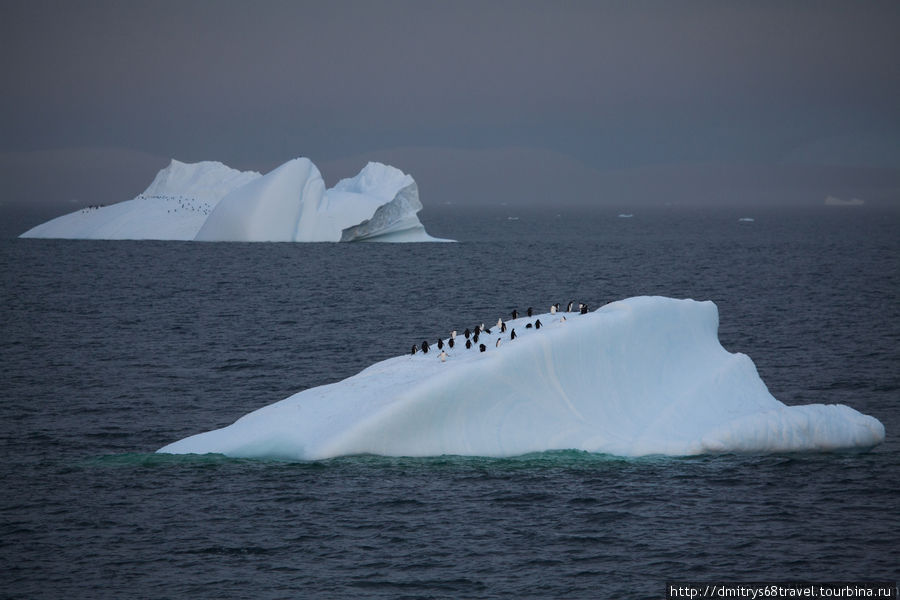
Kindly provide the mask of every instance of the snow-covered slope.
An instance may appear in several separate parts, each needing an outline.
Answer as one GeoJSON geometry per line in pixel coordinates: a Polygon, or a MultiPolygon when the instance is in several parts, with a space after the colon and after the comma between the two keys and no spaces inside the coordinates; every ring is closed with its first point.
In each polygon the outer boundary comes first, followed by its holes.
{"type": "Polygon", "coordinates": [[[260,177],[260,173],[238,171],[218,162],[209,161],[190,164],[172,160],[168,166],[161,170],[143,193],[131,200],[107,206],[88,207],[41,224],[24,233],[19,237],[86,239],[132,239],[191,240],[213,209],[226,194],[260,177]]]}
{"type": "Polygon", "coordinates": [[[481,335],[487,351],[466,350],[461,335],[443,362],[436,351],[396,357],[376,364],[341,382],[307,390],[248,414],[226,428],[192,436],[160,449],[165,453],[222,453],[230,456],[317,459],[362,453],[417,456],[452,454],[461,455],[506,456],[556,449],[575,449],[626,456],[750,452],[821,451],[872,447],[884,441],[884,426],[877,420],[844,405],[785,406],[769,393],[748,356],[726,352],[717,339],[718,311],[714,303],[653,297],[643,297],[614,302],[590,314],[547,314],[508,322],[508,333],[481,335]],[[540,318],[543,328],[525,328],[540,318]]]}
{"type": "Polygon", "coordinates": [[[173,159],[168,166],[159,172],[149,186],[140,197],[183,195],[213,205],[230,192],[260,177],[260,173],[253,171],[239,171],[216,161],[206,161],[190,164],[181,162],[173,159]]]}
{"type": "Polygon", "coordinates": [[[370,163],[355,177],[342,180],[331,190],[327,190],[318,169],[309,159],[299,158],[287,162],[264,176],[254,172],[240,172],[216,162],[189,164],[174,161],[159,173],[145,192],[133,200],[104,207],[93,207],[63,216],[33,228],[21,236],[104,239],[158,239],[214,241],[441,241],[428,235],[416,214],[422,207],[418,197],[418,189],[412,177],[395,168],[378,163],[370,163]]]}

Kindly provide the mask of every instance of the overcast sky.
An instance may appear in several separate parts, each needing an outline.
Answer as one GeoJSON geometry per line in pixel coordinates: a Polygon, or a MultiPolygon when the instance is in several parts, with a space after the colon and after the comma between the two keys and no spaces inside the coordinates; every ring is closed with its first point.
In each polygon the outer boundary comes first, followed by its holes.
{"type": "Polygon", "coordinates": [[[350,1],[170,1],[56,2],[1,0],[0,31],[3,91],[0,95],[0,210],[60,214],[62,205],[107,203],[136,196],[168,160],[219,160],[237,168],[266,171],[291,158],[306,155],[321,167],[328,185],[359,170],[370,159],[392,162],[419,180],[424,203],[479,201],[534,201],[522,179],[559,180],[568,197],[591,203],[597,189],[639,201],[664,189],[673,173],[697,173],[696,185],[716,185],[719,197],[729,196],[729,181],[747,181],[771,168],[790,180],[824,179],[839,193],[871,193],[883,200],[900,193],[900,1],[710,2],[350,1]],[[468,178],[488,187],[469,194],[460,181],[468,178]],[[650,180],[659,184],[645,189],[633,184],[650,180]]]}

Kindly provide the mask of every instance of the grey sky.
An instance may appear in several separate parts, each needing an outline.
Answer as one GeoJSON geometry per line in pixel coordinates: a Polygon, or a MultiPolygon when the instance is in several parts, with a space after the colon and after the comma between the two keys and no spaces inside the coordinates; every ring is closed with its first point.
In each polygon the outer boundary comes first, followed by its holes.
{"type": "MultiPolygon", "coordinates": [[[[44,2],[3,0],[0,29],[3,93],[0,97],[0,174],[7,192],[0,209],[123,200],[140,193],[170,156],[185,161],[220,160],[234,167],[267,170],[295,156],[308,156],[321,167],[329,184],[362,168],[366,159],[394,158],[424,186],[423,201],[460,202],[462,167],[476,168],[466,150],[477,151],[489,173],[523,155],[539,163],[527,171],[538,177],[555,177],[543,164],[559,160],[570,173],[571,194],[588,196],[594,175],[608,181],[636,171],[654,178],[678,165],[771,166],[783,171],[796,164],[878,168],[879,199],[896,202],[900,139],[900,2],[622,2],[234,1],[44,2]],[[107,183],[65,171],[92,160],[103,163],[86,167],[107,183]],[[415,169],[431,174],[423,182],[415,169]]],[[[865,168],[830,171],[847,193],[870,190],[865,168]]],[[[515,185],[498,172],[497,185],[468,200],[488,203],[515,185]]],[[[628,186],[614,190],[628,198],[628,186]]]]}

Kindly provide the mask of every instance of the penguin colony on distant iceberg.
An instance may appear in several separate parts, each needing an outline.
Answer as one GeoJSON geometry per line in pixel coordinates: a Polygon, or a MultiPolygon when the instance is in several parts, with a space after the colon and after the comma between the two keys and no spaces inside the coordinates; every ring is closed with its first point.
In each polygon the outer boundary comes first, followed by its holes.
{"type": "MultiPolygon", "coordinates": [[[[491,328],[486,328],[483,322],[471,329],[467,328],[462,332],[466,340],[465,345],[466,351],[477,345],[479,352],[486,352],[487,347],[484,343],[480,343],[480,336],[485,335],[493,335],[491,328]]],[[[457,330],[450,330],[448,338],[438,338],[436,345],[440,351],[439,358],[442,363],[453,356],[448,351],[454,349],[457,330]]],[[[498,349],[501,345],[501,339],[500,335],[509,332],[509,341],[514,340],[518,337],[514,328],[509,328],[501,316],[496,324],[497,336],[494,346],[498,349]]],[[[430,346],[428,340],[422,340],[420,347],[413,343],[410,354],[415,355],[420,352],[425,355],[429,352],[430,346]]],[[[545,325],[537,318],[534,322],[528,322],[523,325],[525,329],[539,329],[545,325]]],[[[581,314],[588,314],[588,305],[584,303],[577,303],[577,312],[581,314]]],[[[560,310],[560,302],[550,305],[549,314],[556,315],[560,310]]],[[[573,312],[576,303],[572,301],[567,304],[565,312],[573,312]]],[[[517,320],[520,314],[516,308],[511,311],[512,320],[517,320]]],[[[562,315],[553,321],[559,325],[566,321],[566,316],[562,315]]],[[[530,319],[534,314],[533,307],[528,307],[526,313],[530,319]]]]}

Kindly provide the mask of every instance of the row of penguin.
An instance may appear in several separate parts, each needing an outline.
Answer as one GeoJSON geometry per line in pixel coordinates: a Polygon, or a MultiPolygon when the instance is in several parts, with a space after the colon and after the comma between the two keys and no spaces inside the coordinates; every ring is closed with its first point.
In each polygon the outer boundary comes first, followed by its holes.
{"type": "MultiPolygon", "coordinates": [[[[480,342],[480,334],[491,334],[492,330],[482,323],[471,330],[467,327],[463,333],[466,350],[477,347],[480,352],[486,352],[486,344],[480,342]]],[[[456,342],[457,330],[452,330],[446,344],[440,337],[436,344],[440,352],[439,357],[442,362],[446,361],[448,355],[445,349],[445,344],[448,349],[454,349],[456,342]]],[[[413,343],[411,350],[411,355],[415,355],[420,352],[426,355],[432,348],[427,340],[423,340],[420,347],[413,343]]],[[[507,323],[499,317],[496,326],[500,333],[507,333],[507,323]]],[[[540,329],[543,325],[539,318],[535,321],[526,323],[525,329],[533,328],[540,329]]],[[[588,313],[588,304],[578,303],[578,314],[584,314],[588,313]]],[[[550,314],[554,315],[560,311],[560,304],[556,303],[550,307],[550,314]]],[[[514,328],[511,328],[508,340],[514,340],[517,336],[514,328]]],[[[575,302],[570,302],[567,307],[566,312],[573,313],[575,302]]],[[[511,314],[513,320],[519,318],[519,312],[514,309],[511,314]]],[[[526,312],[528,318],[533,317],[533,308],[529,307],[526,312]]],[[[501,343],[501,338],[497,337],[494,347],[499,347],[501,343]]],[[[562,316],[561,321],[565,321],[566,317],[562,316]]]]}

